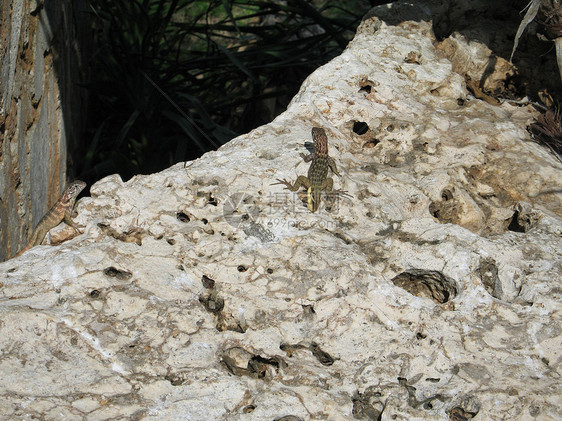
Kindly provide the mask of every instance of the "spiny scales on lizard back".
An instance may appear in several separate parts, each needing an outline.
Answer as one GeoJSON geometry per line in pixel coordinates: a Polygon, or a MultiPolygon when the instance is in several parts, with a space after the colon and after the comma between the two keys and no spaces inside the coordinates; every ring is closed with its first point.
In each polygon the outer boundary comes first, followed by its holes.
{"type": "Polygon", "coordinates": [[[32,247],[40,245],[49,230],[55,227],[64,220],[66,223],[77,231],[77,226],[71,218],[76,199],[80,192],[86,187],[86,183],[77,179],[71,183],[64,191],[59,199],[47,213],[43,217],[33,232],[26,246],[13,257],[19,256],[32,247]]]}
{"type": "Polygon", "coordinates": [[[319,207],[322,191],[331,192],[333,187],[333,179],[327,176],[330,168],[333,173],[341,177],[338,171],[334,160],[328,154],[328,143],[326,134],[324,128],[312,127],[312,135],[314,142],[314,152],[308,155],[300,154],[304,161],[308,162],[312,161],[308,171],[308,177],[299,176],[293,185],[287,180],[277,179],[278,183],[273,184],[283,184],[291,191],[298,191],[302,185],[307,189],[307,200],[308,208],[314,213],[319,207]]]}

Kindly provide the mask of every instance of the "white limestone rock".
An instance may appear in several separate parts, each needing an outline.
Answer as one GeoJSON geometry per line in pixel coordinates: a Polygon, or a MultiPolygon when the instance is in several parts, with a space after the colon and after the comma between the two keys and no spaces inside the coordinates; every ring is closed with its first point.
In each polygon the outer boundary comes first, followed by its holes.
{"type": "Polygon", "coordinates": [[[491,105],[467,95],[462,76],[453,72],[450,61],[437,55],[430,23],[408,21],[393,27],[369,16],[343,54],[317,70],[307,79],[284,115],[187,165],[179,164],[157,174],[135,177],[124,184],[117,175],[105,178],[91,187],[91,197],[79,200],[77,222],[85,226],[85,234],[57,246],[38,246],[16,259],[0,264],[2,288],[0,335],[0,418],[78,419],[217,420],[330,419],[459,420],[560,419],[561,332],[560,279],[562,260],[561,164],[544,149],[530,140],[525,128],[536,113],[530,108],[491,105]],[[350,195],[323,201],[318,213],[311,213],[299,196],[273,184],[278,177],[294,180],[308,171],[300,156],[313,126],[325,127],[342,179],[334,175],[335,188],[350,195]]]}

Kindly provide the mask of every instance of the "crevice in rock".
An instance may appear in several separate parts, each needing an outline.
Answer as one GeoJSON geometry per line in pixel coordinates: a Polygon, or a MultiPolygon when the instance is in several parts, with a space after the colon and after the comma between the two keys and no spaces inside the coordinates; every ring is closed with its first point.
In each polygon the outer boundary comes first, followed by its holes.
{"type": "Polygon", "coordinates": [[[481,405],[478,399],[473,396],[468,395],[462,398],[459,403],[452,408],[449,413],[449,421],[467,421],[473,419],[478,413],[480,411],[481,405]]]}
{"type": "Polygon", "coordinates": [[[203,275],[201,280],[204,288],[209,289],[214,289],[216,284],[215,280],[214,280],[209,277],[205,275],[203,275]]]}
{"type": "MultiPolygon", "coordinates": [[[[230,314],[226,314],[223,312],[225,304],[224,299],[218,296],[218,291],[213,287],[209,293],[200,295],[199,302],[205,307],[206,311],[213,314],[216,318],[216,324],[215,326],[218,331],[222,332],[227,330],[242,333],[246,333],[246,328],[245,324],[236,319],[230,314]]],[[[209,281],[202,279],[204,285],[210,285],[209,281]]],[[[209,277],[208,280],[212,281],[209,277]]]]}
{"type": "Polygon", "coordinates": [[[463,210],[463,206],[454,199],[453,188],[445,188],[441,193],[441,201],[432,201],[429,206],[429,211],[431,215],[442,223],[450,223],[457,224],[460,220],[460,214],[463,210]]]}
{"type": "Polygon", "coordinates": [[[379,144],[381,142],[376,138],[371,138],[371,139],[364,143],[363,146],[365,148],[372,148],[379,144]]]}
{"type": "Polygon", "coordinates": [[[181,222],[186,223],[190,222],[190,219],[188,215],[183,212],[179,212],[176,214],[176,218],[181,222]]]}
{"type": "Polygon", "coordinates": [[[495,260],[490,258],[485,258],[480,261],[478,272],[481,281],[487,292],[494,297],[498,299],[503,299],[503,293],[500,281],[498,275],[498,269],[495,260]]]}
{"type": "Polygon", "coordinates": [[[391,280],[395,285],[404,289],[413,295],[424,298],[428,298],[439,304],[443,304],[454,298],[457,293],[455,282],[450,278],[437,271],[414,269],[402,272],[391,280]]]}
{"type": "Polygon", "coordinates": [[[514,211],[513,216],[506,221],[508,223],[507,228],[510,231],[516,232],[525,233],[532,229],[536,225],[542,215],[538,212],[533,210],[529,204],[525,203],[518,203],[515,207],[514,211]]]}
{"type": "Polygon", "coordinates": [[[103,270],[103,274],[107,276],[112,278],[116,278],[124,281],[129,279],[132,277],[132,273],[124,270],[120,270],[112,266],[103,270]]]}
{"type": "Polygon", "coordinates": [[[218,293],[215,289],[209,294],[203,297],[203,295],[199,297],[199,301],[205,308],[209,312],[214,314],[219,313],[223,310],[224,306],[224,299],[218,297],[218,293]]]}
{"type": "Polygon", "coordinates": [[[290,359],[292,357],[296,350],[300,349],[307,350],[311,351],[313,355],[321,364],[326,366],[330,366],[334,363],[335,359],[328,353],[322,350],[318,344],[314,342],[308,345],[302,342],[295,344],[281,344],[279,348],[285,352],[290,359]]]}
{"type": "Polygon", "coordinates": [[[369,387],[364,394],[357,392],[352,399],[353,406],[352,410],[352,414],[355,419],[363,419],[377,421],[381,421],[385,406],[381,399],[382,395],[380,392],[374,391],[372,387],[369,387]]]}
{"type": "Polygon", "coordinates": [[[327,366],[331,366],[334,362],[335,361],[333,357],[329,354],[321,349],[319,345],[314,342],[313,342],[310,347],[312,353],[321,364],[327,366]]]}
{"type": "Polygon", "coordinates": [[[446,399],[442,394],[437,394],[429,397],[421,401],[416,398],[415,393],[417,389],[407,383],[407,379],[400,377],[398,378],[399,384],[403,387],[405,387],[408,393],[408,404],[413,408],[417,408],[421,406],[423,409],[430,410],[434,409],[433,401],[438,400],[444,403],[446,399]]]}
{"type": "Polygon", "coordinates": [[[187,372],[182,372],[178,373],[168,373],[164,378],[171,383],[172,386],[179,386],[183,384],[187,379],[189,373],[187,372]]]}
{"type": "Polygon", "coordinates": [[[145,230],[139,227],[134,227],[122,233],[120,233],[111,227],[107,224],[103,223],[98,223],[97,226],[107,235],[117,240],[124,242],[131,243],[135,242],[138,246],[142,245],[142,240],[147,234],[145,230]]]}
{"type": "Polygon", "coordinates": [[[507,228],[509,231],[525,233],[525,229],[518,221],[519,216],[519,212],[516,210],[513,215],[509,220],[508,218],[508,226],[507,228]]]}
{"type": "Polygon", "coordinates": [[[306,316],[312,316],[316,313],[314,309],[314,306],[309,304],[304,304],[306,305],[302,305],[303,310],[303,314],[306,316]]]}
{"type": "Polygon", "coordinates": [[[232,374],[239,376],[247,376],[259,379],[272,378],[279,369],[288,366],[281,357],[277,356],[270,358],[266,358],[256,354],[251,353],[240,347],[233,347],[228,349],[223,353],[221,361],[232,374]]]}

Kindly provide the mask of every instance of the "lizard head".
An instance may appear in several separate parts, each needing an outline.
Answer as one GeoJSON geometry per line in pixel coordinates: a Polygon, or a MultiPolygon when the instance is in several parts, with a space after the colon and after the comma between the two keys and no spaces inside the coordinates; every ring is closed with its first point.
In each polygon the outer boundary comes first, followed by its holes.
{"type": "Polygon", "coordinates": [[[313,127],[311,131],[315,146],[315,154],[326,155],[328,154],[328,144],[327,137],[326,133],[324,129],[319,127],[313,127]]]}
{"type": "Polygon", "coordinates": [[[63,195],[62,200],[66,203],[71,201],[75,199],[86,186],[87,184],[84,182],[80,180],[75,180],[70,184],[64,192],[63,195]]]}

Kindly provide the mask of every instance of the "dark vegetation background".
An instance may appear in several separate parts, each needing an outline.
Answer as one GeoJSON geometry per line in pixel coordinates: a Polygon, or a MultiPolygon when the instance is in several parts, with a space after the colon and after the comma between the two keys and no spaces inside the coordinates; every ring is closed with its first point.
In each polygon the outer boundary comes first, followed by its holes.
{"type": "MultiPolygon", "coordinates": [[[[68,172],[71,177],[83,179],[90,184],[109,174],[119,173],[125,181],[136,174],[147,174],[162,170],[175,163],[194,159],[239,135],[271,121],[284,110],[306,77],[317,68],[341,53],[351,39],[361,19],[372,6],[393,2],[390,0],[271,0],[267,1],[253,0],[89,0],[89,17],[92,27],[94,43],[91,56],[86,57],[90,74],[82,86],[88,98],[88,127],[81,139],[71,144],[68,172]]],[[[533,129],[538,140],[548,144],[562,145],[562,122],[557,108],[533,129]]],[[[440,40],[456,29],[464,33],[463,21],[469,38],[479,17],[467,11],[463,16],[435,22],[435,33],[440,40]]],[[[494,13],[502,15],[515,34],[526,0],[506,0],[494,13]]],[[[549,56],[551,43],[542,42],[534,51],[531,68],[537,68],[536,49],[541,49],[541,60],[549,56]]],[[[510,37],[502,53],[500,46],[493,46],[494,50],[508,59],[513,43],[510,37]]],[[[515,57],[524,74],[524,39],[515,57]]],[[[446,16],[455,16],[456,9],[452,1],[446,16]]],[[[527,71],[527,80],[544,79],[527,71]]],[[[537,43],[535,35],[525,38],[537,43]]],[[[555,75],[557,86],[560,77],[555,75]]]]}
{"type": "Polygon", "coordinates": [[[207,151],[215,149],[236,136],[268,122],[284,110],[306,77],[315,69],[339,54],[351,39],[362,17],[372,6],[389,2],[356,0],[300,1],[215,0],[207,1],[179,0],[91,0],[89,13],[94,33],[93,53],[89,59],[89,80],[82,85],[89,99],[89,127],[72,152],[69,173],[90,183],[112,173],[119,173],[125,181],[134,175],[157,172],[175,163],[197,158],[207,151]]]}

